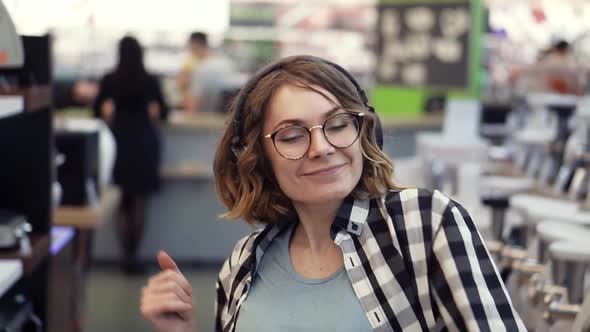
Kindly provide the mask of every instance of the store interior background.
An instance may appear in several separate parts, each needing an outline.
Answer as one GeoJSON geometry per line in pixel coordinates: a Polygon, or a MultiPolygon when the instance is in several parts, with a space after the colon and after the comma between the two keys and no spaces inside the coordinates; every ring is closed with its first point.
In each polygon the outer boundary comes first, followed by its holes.
{"type": "MultiPolygon", "coordinates": [[[[253,228],[242,223],[225,221],[218,217],[225,210],[214,194],[212,164],[216,144],[226,120],[221,109],[191,115],[179,108],[180,96],[176,90],[175,79],[187,54],[187,38],[192,31],[206,31],[213,47],[230,58],[246,78],[262,65],[278,58],[296,54],[312,54],[334,61],[353,73],[370,96],[385,125],[385,150],[396,163],[396,178],[403,185],[426,186],[417,152],[417,134],[444,131],[479,136],[479,127],[469,128],[471,116],[450,120],[444,113],[445,102],[454,98],[470,98],[484,103],[507,105],[515,93],[514,74],[535,63],[540,53],[558,39],[569,40],[576,56],[583,61],[590,60],[590,2],[579,0],[519,0],[428,1],[376,0],[275,1],[133,0],[2,0],[20,34],[31,36],[49,35],[51,40],[52,103],[55,123],[92,116],[90,102],[72,99],[70,92],[74,85],[92,91],[100,77],[116,64],[116,42],[125,35],[132,34],[142,42],[147,69],[158,76],[168,103],[173,111],[161,130],[164,144],[163,187],[153,198],[149,209],[147,231],[140,250],[140,260],[150,267],[148,275],[128,276],[119,269],[120,250],[109,215],[100,215],[104,220],[81,233],[88,237],[87,261],[75,311],[78,326],[84,331],[143,331],[149,328],[139,313],[140,291],[148,276],[157,272],[155,257],[157,250],[164,249],[180,262],[197,295],[197,316],[200,331],[213,331],[215,282],[219,268],[237,240],[253,228]],[[399,17],[386,13],[392,8],[400,8],[396,15],[420,5],[434,10],[437,26],[458,29],[451,45],[435,42],[432,31],[391,31],[386,23],[399,17]],[[457,9],[445,22],[438,5],[457,9]],[[420,52],[430,43],[436,44],[427,55],[420,52]]],[[[465,204],[485,234],[490,222],[489,209],[481,204],[477,183],[480,169],[475,166],[460,170],[456,199],[465,204]]],[[[88,198],[83,204],[103,204],[107,191],[100,191],[97,199],[88,198]]],[[[452,184],[444,183],[444,192],[455,191],[452,184]]]]}

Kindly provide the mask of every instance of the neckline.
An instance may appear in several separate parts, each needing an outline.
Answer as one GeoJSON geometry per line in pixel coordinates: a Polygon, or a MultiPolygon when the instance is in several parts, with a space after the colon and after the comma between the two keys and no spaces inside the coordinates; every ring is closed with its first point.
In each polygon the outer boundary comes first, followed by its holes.
{"type": "Polygon", "coordinates": [[[322,278],[307,278],[300,275],[294,268],[290,254],[289,248],[293,235],[295,228],[298,223],[292,223],[286,231],[285,237],[287,241],[283,241],[283,245],[280,249],[287,258],[287,268],[290,275],[292,279],[299,283],[310,285],[316,285],[323,284],[329,282],[337,277],[342,274],[345,270],[344,265],[334,273],[326,277],[322,278]]]}

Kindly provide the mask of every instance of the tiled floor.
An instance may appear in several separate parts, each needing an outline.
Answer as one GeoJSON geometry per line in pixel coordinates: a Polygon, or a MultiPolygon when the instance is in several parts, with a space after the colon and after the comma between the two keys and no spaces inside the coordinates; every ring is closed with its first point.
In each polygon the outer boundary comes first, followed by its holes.
{"type": "MultiPolygon", "coordinates": [[[[127,276],[117,267],[94,266],[89,272],[88,276],[86,302],[86,321],[83,331],[88,332],[122,331],[127,332],[151,331],[149,324],[143,319],[139,311],[139,302],[141,289],[151,274],[156,274],[156,269],[144,276],[127,276]]],[[[191,284],[196,295],[196,312],[198,324],[198,331],[206,332],[214,329],[214,309],[215,283],[219,267],[208,266],[203,268],[190,268],[182,269],[185,275],[191,284]]]]}

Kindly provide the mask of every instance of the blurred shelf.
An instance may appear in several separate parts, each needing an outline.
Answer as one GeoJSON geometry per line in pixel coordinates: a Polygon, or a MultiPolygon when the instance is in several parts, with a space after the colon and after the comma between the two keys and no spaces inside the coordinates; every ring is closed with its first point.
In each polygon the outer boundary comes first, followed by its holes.
{"type": "Polygon", "coordinates": [[[31,244],[31,252],[27,254],[22,253],[20,249],[5,251],[0,251],[0,259],[19,259],[22,261],[23,269],[23,274],[30,277],[37,268],[49,255],[50,243],[50,239],[49,235],[36,235],[34,234],[29,236],[31,244]]]}
{"type": "Polygon", "coordinates": [[[161,172],[161,176],[163,180],[185,180],[208,179],[213,179],[213,172],[212,167],[196,162],[188,162],[180,165],[164,167],[161,172]]]}
{"type": "Polygon", "coordinates": [[[52,104],[52,91],[50,86],[35,86],[24,88],[16,88],[0,92],[0,95],[11,96],[23,96],[24,100],[24,107],[26,111],[32,111],[40,109],[46,107],[50,107],[52,104]]]}
{"type": "Polygon", "coordinates": [[[381,122],[384,130],[396,130],[400,129],[419,130],[424,130],[441,129],[444,121],[444,114],[437,113],[439,114],[427,114],[405,115],[401,114],[397,115],[380,115],[381,122]]]}
{"type": "Polygon", "coordinates": [[[228,122],[228,118],[225,114],[210,112],[204,112],[196,114],[190,114],[182,110],[174,110],[169,115],[168,121],[162,125],[165,129],[194,130],[199,130],[220,131],[224,130],[228,122]]]}
{"type": "MultiPolygon", "coordinates": [[[[167,122],[163,123],[161,126],[167,130],[177,130],[184,131],[199,130],[215,132],[222,132],[226,127],[230,120],[226,114],[211,112],[205,112],[194,114],[190,114],[183,110],[173,110],[170,114],[167,122]]],[[[439,129],[443,126],[444,114],[412,114],[408,115],[402,114],[379,114],[384,130],[391,129],[407,129],[418,130],[439,129]]],[[[57,113],[57,117],[87,117],[91,114],[88,109],[78,108],[63,109],[57,113]]]]}
{"type": "Polygon", "coordinates": [[[120,190],[116,187],[112,186],[104,189],[97,204],[84,206],[60,206],[54,209],[54,216],[53,214],[54,225],[63,226],[69,226],[86,229],[89,228],[96,228],[102,225],[116,210],[118,208],[121,197],[120,190]]]}

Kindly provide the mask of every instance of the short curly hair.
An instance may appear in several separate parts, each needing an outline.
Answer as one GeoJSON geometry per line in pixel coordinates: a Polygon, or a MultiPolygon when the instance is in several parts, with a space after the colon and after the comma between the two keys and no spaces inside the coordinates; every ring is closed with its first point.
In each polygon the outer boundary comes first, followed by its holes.
{"type": "MultiPolygon", "coordinates": [[[[264,151],[262,141],[262,131],[265,113],[273,97],[281,86],[290,85],[306,88],[321,94],[330,100],[318,87],[334,95],[344,110],[365,111],[361,127],[360,143],[363,156],[363,169],[360,180],[351,194],[356,198],[367,198],[380,196],[387,191],[400,189],[393,181],[393,163],[377,145],[375,135],[376,115],[368,111],[354,85],[345,75],[333,66],[318,58],[302,56],[284,58],[261,69],[244,87],[255,85],[248,94],[240,113],[243,136],[241,139],[247,148],[237,158],[232,151],[232,139],[237,135],[233,122],[229,122],[217,148],[214,164],[214,175],[216,192],[229,211],[221,216],[230,219],[242,219],[251,224],[257,222],[265,224],[278,223],[293,210],[292,202],[281,190],[275,177],[269,160],[264,151]],[[271,66],[276,69],[258,79],[260,73],[267,71],[271,66]]],[[[238,107],[237,103],[243,93],[247,93],[242,90],[230,105],[232,120],[238,107]]]]}

